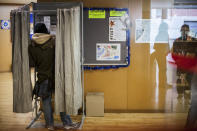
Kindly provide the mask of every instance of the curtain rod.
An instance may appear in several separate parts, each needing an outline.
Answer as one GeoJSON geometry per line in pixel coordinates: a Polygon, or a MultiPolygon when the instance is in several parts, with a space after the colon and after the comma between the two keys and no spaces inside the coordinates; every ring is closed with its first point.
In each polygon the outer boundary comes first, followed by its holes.
{"type": "MultiPolygon", "coordinates": [[[[28,12],[32,13],[37,12],[57,12],[57,10],[36,10],[32,11],[20,10],[11,10],[14,12],[28,12]]],[[[64,10],[69,11],[71,9],[66,9],[64,10]]],[[[61,8],[60,7],[60,9],[61,9],[61,8]]]]}

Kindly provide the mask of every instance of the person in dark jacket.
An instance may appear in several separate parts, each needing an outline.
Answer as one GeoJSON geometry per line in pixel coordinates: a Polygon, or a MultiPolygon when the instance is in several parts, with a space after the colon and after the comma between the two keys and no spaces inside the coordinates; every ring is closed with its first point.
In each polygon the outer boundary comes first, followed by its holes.
{"type": "MultiPolygon", "coordinates": [[[[52,95],[52,92],[54,88],[55,60],[55,37],[49,34],[49,33],[44,23],[37,23],[35,27],[35,33],[32,37],[32,42],[30,46],[29,47],[29,53],[30,63],[34,63],[37,72],[37,76],[38,80],[37,80],[36,84],[39,88],[36,95],[41,98],[43,106],[44,117],[46,122],[46,127],[50,130],[54,130],[54,123],[52,107],[51,99],[52,95]]],[[[64,128],[69,129],[72,122],[69,115],[66,115],[65,111],[60,113],[64,128]]]]}
{"type": "MultiPolygon", "coordinates": [[[[183,50],[179,50],[178,52],[173,51],[173,52],[172,56],[175,61],[177,64],[177,75],[179,76],[177,82],[177,87],[178,97],[185,95],[186,91],[189,90],[188,94],[190,95],[191,92],[191,103],[187,118],[185,128],[189,130],[187,131],[195,129],[196,130],[195,124],[197,120],[197,78],[197,60],[196,56],[197,52],[196,51],[192,52],[186,52],[183,50]],[[186,83],[187,81],[187,86],[186,84],[182,84],[185,86],[179,86],[179,83],[186,83]]],[[[192,42],[197,43],[196,38],[194,38],[188,35],[190,30],[189,27],[189,25],[185,24],[181,27],[181,37],[177,38],[175,42],[192,42]]],[[[194,46],[190,47],[189,46],[186,48],[196,48],[196,46],[192,47],[194,46]]],[[[186,95],[187,97],[189,96],[187,95],[186,95]]]]}
{"type": "MultiPolygon", "coordinates": [[[[184,70],[182,69],[177,69],[177,77],[178,75],[177,84],[178,100],[182,100],[183,97],[185,100],[186,101],[190,100],[191,84],[192,77],[192,73],[184,70]]],[[[190,32],[189,25],[185,24],[183,25],[182,26],[180,32],[181,32],[181,36],[174,41],[177,42],[190,42],[195,40],[196,39],[190,36],[189,35],[189,30],[190,32]]],[[[189,103],[188,101],[187,103],[189,103]]]]}

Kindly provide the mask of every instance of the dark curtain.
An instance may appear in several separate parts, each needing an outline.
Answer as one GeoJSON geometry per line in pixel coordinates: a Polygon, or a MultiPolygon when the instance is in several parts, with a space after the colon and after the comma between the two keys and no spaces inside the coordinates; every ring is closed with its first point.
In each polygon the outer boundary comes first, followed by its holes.
{"type": "Polygon", "coordinates": [[[30,73],[29,63],[28,46],[30,43],[30,38],[29,33],[30,27],[29,22],[30,24],[30,19],[29,12],[25,11],[21,11],[15,10],[11,12],[11,37],[13,46],[12,47],[12,63],[13,83],[13,112],[20,113],[24,113],[31,112],[32,110],[32,87],[30,73]]]}

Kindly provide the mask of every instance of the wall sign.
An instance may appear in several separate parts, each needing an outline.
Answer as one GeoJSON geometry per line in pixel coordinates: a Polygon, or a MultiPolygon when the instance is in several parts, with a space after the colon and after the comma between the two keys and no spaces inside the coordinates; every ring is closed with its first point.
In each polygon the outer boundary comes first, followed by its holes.
{"type": "Polygon", "coordinates": [[[50,16],[44,16],[44,23],[46,26],[49,32],[50,32],[51,28],[50,30],[51,20],[50,16]]]}
{"type": "Polygon", "coordinates": [[[90,10],[88,11],[89,15],[88,17],[91,18],[95,18],[93,19],[98,18],[103,18],[104,20],[105,16],[105,10],[90,10]]]}
{"type": "Polygon", "coordinates": [[[1,24],[1,29],[5,29],[6,30],[10,29],[10,20],[0,20],[1,24]]]}
{"type": "Polygon", "coordinates": [[[109,17],[109,41],[126,41],[126,32],[125,28],[126,28],[120,20],[120,17],[109,17]]]}
{"type": "Polygon", "coordinates": [[[115,10],[111,10],[110,12],[110,16],[119,16],[119,17],[123,16],[126,12],[127,11],[121,11],[115,10]]]}

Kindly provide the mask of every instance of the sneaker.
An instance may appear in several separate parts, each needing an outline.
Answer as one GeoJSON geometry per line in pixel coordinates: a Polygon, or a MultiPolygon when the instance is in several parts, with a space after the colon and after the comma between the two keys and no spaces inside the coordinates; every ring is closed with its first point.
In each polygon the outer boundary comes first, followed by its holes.
{"type": "Polygon", "coordinates": [[[73,126],[71,127],[76,128],[80,126],[80,123],[78,122],[74,122],[69,126],[73,126]]]}
{"type": "Polygon", "coordinates": [[[55,126],[47,126],[47,129],[53,131],[51,130],[55,130],[54,127],[55,126]]]}
{"type": "Polygon", "coordinates": [[[76,128],[81,124],[77,123],[71,123],[73,124],[65,125],[64,124],[64,129],[70,130],[68,129],[75,129],[76,128]]]}
{"type": "Polygon", "coordinates": [[[63,128],[67,130],[74,128],[73,127],[69,125],[64,125],[64,127],[63,128]]]}

